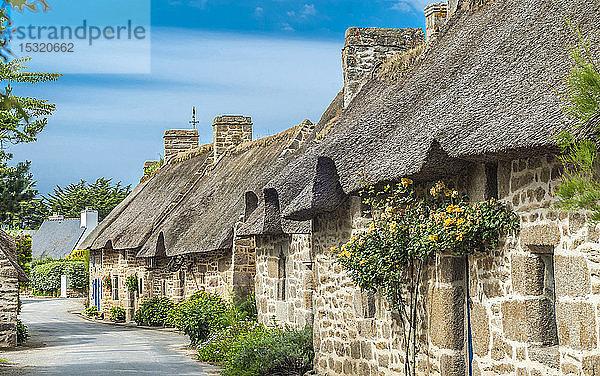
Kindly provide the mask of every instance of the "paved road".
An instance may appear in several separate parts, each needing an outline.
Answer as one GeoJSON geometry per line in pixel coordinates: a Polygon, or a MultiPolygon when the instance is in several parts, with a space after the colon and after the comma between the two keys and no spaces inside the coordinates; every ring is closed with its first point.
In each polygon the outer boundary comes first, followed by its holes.
{"type": "Polygon", "coordinates": [[[22,312],[20,318],[28,327],[31,336],[26,345],[15,350],[3,351],[0,356],[16,365],[9,367],[0,367],[0,375],[56,375],[67,376],[74,375],[97,376],[124,375],[196,375],[205,376],[217,374],[215,368],[195,361],[183,349],[187,342],[187,337],[174,333],[114,326],[87,321],[68,312],[68,310],[81,310],[81,300],[71,299],[24,299],[22,312]]]}

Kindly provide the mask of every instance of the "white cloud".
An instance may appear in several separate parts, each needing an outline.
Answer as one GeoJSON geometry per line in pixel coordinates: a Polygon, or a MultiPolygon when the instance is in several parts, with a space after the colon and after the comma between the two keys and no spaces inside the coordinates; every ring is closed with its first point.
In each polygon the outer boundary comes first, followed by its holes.
{"type": "Polygon", "coordinates": [[[280,27],[282,31],[291,32],[295,31],[295,30],[289,23],[285,22],[284,22],[280,24],[280,27]]]}
{"type": "Polygon", "coordinates": [[[312,4],[304,4],[301,14],[301,17],[307,18],[307,17],[316,15],[317,13],[317,11],[314,5],[312,4]]]}
{"type": "Polygon", "coordinates": [[[435,1],[431,0],[394,0],[392,5],[391,5],[390,9],[395,10],[406,13],[413,12],[422,12],[426,6],[435,1]]]}
{"type": "Polygon", "coordinates": [[[261,7],[256,7],[254,10],[254,17],[258,18],[262,18],[264,15],[264,9],[261,7]]]}
{"type": "Polygon", "coordinates": [[[193,7],[201,9],[205,9],[207,4],[208,0],[189,0],[188,3],[188,5],[193,7]]]}

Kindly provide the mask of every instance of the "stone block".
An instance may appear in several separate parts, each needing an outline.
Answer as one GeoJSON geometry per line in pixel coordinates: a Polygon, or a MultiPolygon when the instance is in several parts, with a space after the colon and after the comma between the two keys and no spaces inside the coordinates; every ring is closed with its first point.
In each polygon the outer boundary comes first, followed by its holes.
{"type": "Polygon", "coordinates": [[[596,376],[600,375],[600,355],[596,354],[597,355],[588,355],[583,357],[582,362],[582,371],[584,376],[596,376]]]}
{"type": "Polygon", "coordinates": [[[466,371],[466,364],[465,355],[460,353],[451,355],[449,354],[442,354],[440,358],[440,376],[464,376],[466,371]]]}
{"type": "Polygon", "coordinates": [[[555,291],[557,296],[570,296],[575,297],[584,296],[590,293],[591,289],[590,272],[585,257],[581,256],[568,256],[556,255],[554,259],[555,291]]]}
{"type": "Polygon", "coordinates": [[[501,304],[502,320],[503,329],[507,338],[515,341],[526,342],[537,342],[548,345],[552,345],[557,344],[556,325],[554,319],[554,305],[552,301],[545,297],[505,301],[501,304]]]}
{"type": "Polygon", "coordinates": [[[278,278],[279,276],[279,260],[276,258],[272,258],[272,257],[267,259],[267,273],[269,278],[278,278]]]}
{"type": "Polygon", "coordinates": [[[595,309],[593,303],[577,301],[578,302],[559,302],[557,305],[557,311],[558,333],[561,346],[565,346],[578,350],[593,350],[597,345],[595,329],[596,325],[595,309]]]}
{"type": "Polygon", "coordinates": [[[558,346],[528,346],[529,360],[536,361],[545,365],[548,367],[558,370],[560,363],[560,355],[559,351],[558,346]]]}
{"type": "Polygon", "coordinates": [[[488,354],[490,341],[489,318],[485,306],[478,302],[473,302],[471,306],[471,323],[472,329],[473,349],[475,354],[479,356],[484,357],[488,354]]]}
{"type": "Polygon", "coordinates": [[[451,283],[456,281],[460,281],[464,280],[465,272],[465,258],[453,256],[442,255],[438,257],[437,272],[438,282],[447,283],[451,283]]]}
{"type": "Polygon", "coordinates": [[[537,296],[545,294],[544,293],[545,264],[541,257],[534,254],[519,254],[513,253],[511,256],[511,273],[513,290],[516,294],[537,296]]]}
{"type": "Polygon", "coordinates": [[[544,253],[553,251],[553,247],[556,247],[560,242],[561,235],[560,230],[557,224],[553,222],[550,223],[528,226],[521,229],[520,236],[521,245],[525,248],[529,248],[533,252],[544,253]]]}
{"type": "Polygon", "coordinates": [[[498,164],[497,176],[498,178],[498,198],[501,199],[507,197],[510,192],[510,183],[511,169],[510,162],[504,161],[499,161],[498,164]]]}
{"type": "Polygon", "coordinates": [[[492,359],[498,361],[502,360],[506,358],[511,359],[513,351],[513,347],[505,341],[500,333],[494,332],[493,335],[491,354],[492,359]]]}
{"type": "Polygon", "coordinates": [[[433,288],[430,321],[432,343],[441,348],[459,350],[463,348],[464,342],[464,323],[465,317],[464,310],[465,298],[464,289],[460,286],[441,286],[433,288]]]}

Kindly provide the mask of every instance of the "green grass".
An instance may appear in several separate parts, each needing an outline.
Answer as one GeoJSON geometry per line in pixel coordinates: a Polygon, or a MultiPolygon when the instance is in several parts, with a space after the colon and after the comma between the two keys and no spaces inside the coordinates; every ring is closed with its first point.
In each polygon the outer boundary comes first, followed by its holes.
{"type": "Polygon", "coordinates": [[[3,364],[8,364],[9,362],[3,358],[1,356],[0,359],[0,363],[3,364]]]}

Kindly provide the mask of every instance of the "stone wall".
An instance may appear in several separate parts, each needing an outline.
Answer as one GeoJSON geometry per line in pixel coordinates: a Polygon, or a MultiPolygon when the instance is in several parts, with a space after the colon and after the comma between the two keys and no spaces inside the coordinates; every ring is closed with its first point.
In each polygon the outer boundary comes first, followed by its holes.
{"type": "Polygon", "coordinates": [[[225,115],[216,117],[213,122],[213,154],[215,164],[223,154],[230,148],[242,143],[243,142],[252,141],[252,122],[250,117],[225,115]]]}
{"type": "Polygon", "coordinates": [[[345,43],[342,53],[342,64],[344,83],[344,107],[345,109],[360,90],[375,68],[385,61],[389,57],[408,50],[423,42],[425,38],[422,29],[409,29],[361,28],[349,27],[345,34],[345,43]]]}
{"type": "Polygon", "coordinates": [[[425,16],[426,32],[426,39],[428,40],[439,31],[440,27],[445,23],[448,13],[448,2],[439,2],[437,3],[432,3],[425,7],[424,12],[425,16]]]}
{"type": "Polygon", "coordinates": [[[180,152],[183,152],[191,149],[198,148],[198,131],[195,129],[181,129],[177,130],[166,130],[163,137],[164,139],[164,154],[165,162],[167,163],[180,152]]]}
{"type": "MultiPolygon", "coordinates": [[[[418,374],[464,376],[472,366],[473,375],[527,375],[600,375],[600,227],[585,225],[585,214],[569,214],[552,210],[560,167],[552,155],[493,164],[477,163],[465,176],[454,179],[457,185],[465,189],[473,200],[484,200],[492,193],[508,204],[521,217],[522,229],[519,235],[508,236],[491,254],[475,254],[468,257],[438,255],[425,272],[418,322],[419,365],[418,374]],[[490,190],[490,178],[497,185],[490,190]],[[472,361],[468,358],[471,349],[473,353],[472,361]]],[[[403,372],[402,323],[382,299],[357,289],[347,275],[334,260],[329,250],[333,246],[340,246],[369,221],[360,215],[360,204],[352,199],[334,212],[313,218],[313,249],[315,259],[313,300],[316,372],[321,376],[360,375],[395,375],[403,372]]]]}
{"type": "Polygon", "coordinates": [[[18,276],[17,271],[1,250],[0,253],[0,348],[16,346],[17,342],[16,333],[17,313],[17,309],[19,289],[18,276]]]}
{"type": "Polygon", "coordinates": [[[501,249],[488,256],[477,255],[469,257],[474,353],[474,375],[501,375],[505,374],[532,375],[600,375],[600,313],[600,228],[585,223],[586,214],[570,214],[554,210],[552,206],[556,199],[554,195],[560,171],[560,164],[552,155],[498,163],[499,197],[511,206],[521,217],[522,229],[519,237],[509,237],[501,249]]]}
{"type": "Polygon", "coordinates": [[[180,256],[179,262],[181,266],[178,270],[172,271],[167,268],[170,258],[164,257],[154,257],[154,265],[149,265],[149,259],[135,257],[138,250],[115,250],[109,247],[90,253],[90,281],[89,298],[90,304],[94,304],[93,291],[93,279],[100,279],[104,276],[110,276],[112,281],[118,275],[118,299],[114,299],[113,291],[103,285],[100,311],[104,312],[107,318],[111,306],[120,306],[126,309],[129,319],[143,302],[157,296],[165,296],[176,302],[188,298],[196,292],[200,290],[218,294],[226,299],[230,299],[230,293],[234,292],[240,296],[247,296],[254,288],[255,262],[254,239],[235,239],[233,250],[229,249],[204,253],[196,253],[180,256]],[[138,284],[141,288],[141,292],[130,293],[126,286],[126,278],[133,274],[137,274],[138,284]]]}
{"type": "Polygon", "coordinates": [[[259,321],[265,324],[272,324],[274,319],[279,324],[299,328],[313,324],[313,288],[311,256],[312,251],[311,236],[307,234],[295,234],[293,235],[265,236],[256,236],[256,257],[257,271],[255,285],[255,289],[259,321]]]}

